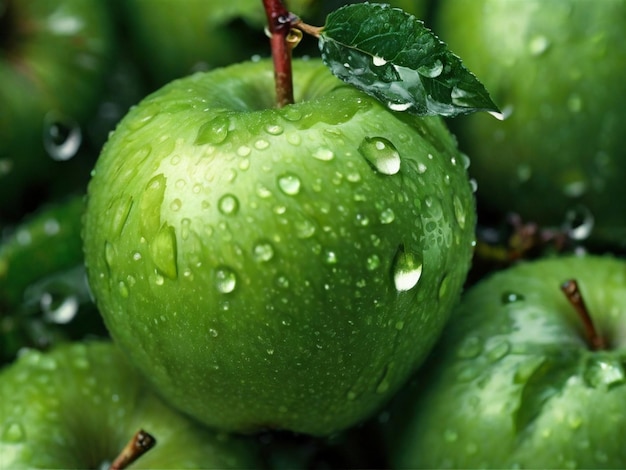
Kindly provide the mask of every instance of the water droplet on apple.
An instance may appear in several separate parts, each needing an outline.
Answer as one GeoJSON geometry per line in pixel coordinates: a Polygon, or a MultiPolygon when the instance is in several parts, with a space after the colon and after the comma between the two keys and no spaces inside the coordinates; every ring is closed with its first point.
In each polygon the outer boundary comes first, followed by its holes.
{"type": "Polygon", "coordinates": [[[466,220],[466,215],[465,210],[461,201],[459,197],[456,194],[453,198],[454,213],[456,220],[460,228],[463,229],[465,228],[466,220]]]}
{"type": "Polygon", "coordinates": [[[437,58],[432,64],[420,66],[417,70],[419,74],[428,78],[435,78],[439,76],[443,71],[444,67],[442,61],[437,58]]]}
{"type": "Polygon", "coordinates": [[[447,295],[451,277],[447,274],[444,274],[439,285],[438,292],[438,298],[439,300],[443,300],[447,295]]]}
{"type": "Polygon", "coordinates": [[[14,444],[19,443],[25,441],[26,437],[26,433],[23,426],[19,423],[14,421],[10,421],[5,424],[2,434],[2,441],[6,443],[14,444]]]}
{"type": "Polygon", "coordinates": [[[422,259],[415,253],[408,251],[407,252],[402,244],[398,249],[392,264],[392,271],[394,284],[397,291],[402,292],[410,290],[417,285],[421,277],[423,268],[422,259]]]}
{"type": "Polygon", "coordinates": [[[216,282],[216,287],[218,291],[225,294],[233,292],[235,290],[237,283],[237,277],[234,271],[227,267],[221,267],[216,270],[215,276],[216,282]]]}
{"type": "Polygon", "coordinates": [[[82,142],[82,132],[80,127],[77,122],[70,118],[66,117],[54,112],[49,112],[44,119],[43,143],[46,151],[51,158],[58,161],[66,161],[75,156],[79,149],[82,142]]]}
{"type": "Polygon", "coordinates": [[[380,266],[381,262],[379,255],[374,254],[370,256],[369,255],[366,261],[366,267],[368,271],[372,271],[377,269],[380,266]]]}
{"type": "Polygon", "coordinates": [[[601,358],[599,359],[591,359],[587,365],[584,374],[584,378],[589,385],[596,388],[607,388],[626,383],[626,374],[623,366],[620,361],[610,358],[601,358]]]}
{"type": "Polygon", "coordinates": [[[524,296],[520,294],[510,291],[505,291],[501,296],[501,303],[506,305],[524,300],[524,296]]]}
{"type": "Polygon", "coordinates": [[[109,270],[114,266],[116,255],[116,251],[114,245],[108,241],[105,241],[104,252],[105,258],[105,262],[109,270]]]}
{"type": "Polygon", "coordinates": [[[129,296],[129,289],[127,285],[124,281],[120,281],[118,284],[118,289],[119,295],[123,298],[128,298],[129,296]]]}
{"type": "Polygon", "coordinates": [[[254,147],[258,150],[263,150],[267,149],[270,145],[270,144],[267,140],[263,139],[259,139],[254,142],[254,147]]]}
{"type": "Polygon", "coordinates": [[[219,199],[218,204],[218,208],[221,213],[225,215],[233,215],[237,213],[239,208],[239,202],[235,195],[229,194],[225,194],[219,199]]]}
{"type": "Polygon", "coordinates": [[[511,349],[511,345],[508,341],[503,339],[499,341],[496,345],[492,347],[486,352],[486,356],[489,361],[493,362],[497,362],[503,358],[509,353],[511,349]]]}
{"type": "Polygon", "coordinates": [[[457,357],[461,359],[472,359],[476,357],[482,353],[484,345],[484,341],[480,337],[476,336],[470,336],[464,340],[460,346],[457,351],[457,357]]]}
{"type": "Polygon", "coordinates": [[[230,122],[229,118],[224,115],[218,115],[200,127],[194,143],[197,145],[214,144],[214,145],[222,143],[227,137],[229,132],[230,122]]]}
{"type": "Polygon", "coordinates": [[[317,159],[323,161],[329,161],[333,159],[335,155],[333,151],[326,147],[319,147],[313,152],[312,156],[317,159]]]}
{"type": "Polygon", "coordinates": [[[210,337],[214,338],[218,336],[218,331],[216,329],[212,328],[211,327],[208,331],[210,337]]]}
{"type": "Polygon", "coordinates": [[[254,259],[258,262],[266,262],[271,260],[274,256],[274,248],[270,242],[266,241],[261,241],[256,244],[253,249],[253,255],[254,259]]]}
{"type": "Polygon", "coordinates": [[[337,257],[336,253],[333,251],[328,250],[324,252],[324,262],[327,264],[336,264],[338,260],[337,257]]]}
{"type": "Polygon", "coordinates": [[[165,223],[159,230],[150,244],[150,252],[152,259],[156,266],[158,272],[172,280],[176,279],[178,274],[177,257],[177,244],[175,228],[165,223]]]}
{"type": "Polygon", "coordinates": [[[586,206],[579,205],[566,212],[565,216],[564,229],[570,238],[577,241],[581,241],[586,239],[590,236],[595,224],[595,219],[592,213],[586,206]]]}
{"type": "Polygon", "coordinates": [[[166,186],[166,177],[162,174],[157,174],[147,184],[144,190],[139,203],[139,211],[141,219],[141,226],[142,234],[146,237],[150,237],[160,229],[160,209],[163,202],[166,186]]]}
{"type": "Polygon", "coordinates": [[[532,37],[528,45],[529,52],[534,56],[540,56],[546,52],[550,45],[550,41],[545,36],[541,35],[537,35],[532,37]]]}
{"type": "Polygon", "coordinates": [[[121,233],[128,219],[131,208],[133,204],[133,200],[132,195],[124,198],[120,197],[114,204],[115,209],[111,221],[111,230],[113,234],[119,236],[121,233]]]}
{"type": "Polygon", "coordinates": [[[396,148],[388,139],[381,137],[366,137],[361,143],[358,149],[361,154],[373,169],[383,174],[389,175],[393,175],[399,172],[401,161],[400,156],[396,148]]]}
{"type": "Polygon", "coordinates": [[[395,214],[392,208],[387,208],[382,211],[380,215],[380,219],[379,219],[381,224],[388,224],[392,223],[395,219],[395,214]]]}
{"type": "Polygon", "coordinates": [[[182,206],[182,202],[180,199],[176,198],[170,202],[170,210],[174,212],[176,212],[180,210],[182,206]]]}
{"type": "Polygon", "coordinates": [[[58,324],[66,324],[72,321],[75,317],[79,309],[79,301],[77,296],[73,295],[66,296],[60,299],[56,298],[49,292],[44,292],[40,299],[40,306],[45,319],[50,322],[58,324]]]}
{"type": "Polygon", "coordinates": [[[302,219],[294,221],[296,232],[296,236],[301,239],[309,238],[315,234],[316,228],[313,222],[307,219],[302,219]]]}
{"type": "Polygon", "coordinates": [[[282,134],[284,131],[283,127],[277,124],[267,124],[265,127],[265,131],[269,134],[275,136],[282,134]]]}
{"type": "Polygon", "coordinates": [[[300,191],[301,187],[301,181],[298,176],[291,173],[287,173],[278,177],[278,185],[280,190],[285,194],[291,196],[297,195],[300,191]]]}

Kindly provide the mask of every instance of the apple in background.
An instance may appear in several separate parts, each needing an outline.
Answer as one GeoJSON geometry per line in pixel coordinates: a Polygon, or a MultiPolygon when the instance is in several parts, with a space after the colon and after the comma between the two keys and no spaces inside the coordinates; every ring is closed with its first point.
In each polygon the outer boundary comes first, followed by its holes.
{"type": "MultiPolygon", "coordinates": [[[[255,54],[267,54],[268,40],[262,32],[267,20],[260,0],[217,1],[211,0],[124,0],[119,2],[120,13],[126,25],[126,34],[139,62],[145,67],[155,89],[172,80],[199,70],[206,70],[249,59],[255,54]]],[[[310,0],[293,0],[288,3],[292,12],[304,15],[314,2],[310,0]]]]}
{"type": "Polygon", "coordinates": [[[550,227],[564,227],[575,241],[588,237],[588,245],[610,244],[626,249],[626,221],[620,203],[626,195],[623,177],[626,172],[624,153],[626,146],[626,97],[622,78],[623,66],[626,62],[626,3],[622,0],[570,0],[554,1],[532,0],[441,0],[435,14],[435,29],[451,50],[463,57],[464,63],[480,77],[506,116],[503,122],[478,114],[451,121],[451,128],[458,137],[460,149],[472,157],[470,175],[478,181],[477,203],[482,214],[487,210],[499,218],[508,212],[517,212],[524,219],[550,227]]]}
{"type": "Polygon", "coordinates": [[[626,328],[626,260],[604,256],[564,256],[523,263],[493,275],[468,290],[454,313],[438,345],[414,385],[407,387],[392,406],[390,420],[384,427],[390,444],[391,468],[622,468],[626,465],[626,449],[622,443],[626,431],[626,328]],[[562,292],[561,285],[574,278],[596,334],[591,336],[581,314],[562,292]],[[598,345],[598,339],[604,340],[605,346],[598,345]]]}
{"type": "Polygon", "coordinates": [[[171,404],[209,425],[244,432],[268,428],[320,435],[332,434],[363,420],[385,403],[422,361],[438,337],[459,294],[469,268],[474,237],[475,213],[473,195],[464,160],[441,120],[398,113],[335,78],[319,60],[293,61],[296,104],[274,108],[274,73],[270,60],[241,64],[176,80],[148,97],[128,113],[106,143],[90,181],[83,236],[87,271],[96,302],[114,339],[171,404]]]}
{"type": "Polygon", "coordinates": [[[65,343],[45,353],[29,349],[13,364],[3,369],[0,375],[0,468],[108,468],[134,434],[142,428],[156,439],[156,446],[140,458],[129,468],[220,468],[259,468],[256,443],[209,431],[168,407],[156,397],[115,345],[109,342],[65,343]]]}
{"type": "MultiPolygon", "coordinates": [[[[64,171],[80,146],[82,134],[80,127],[94,111],[102,89],[105,75],[113,54],[114,43],[112,21],[106,3],[98,0],[27,0],[3,0],[0,5],[0,222],[15,220],[25,212],[34,208],[44,196],[51,172],[64,171]]],[[[66,191],[69,185],[70,177],[66,181],[66,191]]]]}

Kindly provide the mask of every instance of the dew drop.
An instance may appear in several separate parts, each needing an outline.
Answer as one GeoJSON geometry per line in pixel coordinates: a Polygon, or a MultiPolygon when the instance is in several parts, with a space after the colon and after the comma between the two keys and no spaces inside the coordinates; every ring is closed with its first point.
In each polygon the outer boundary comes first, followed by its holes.
{"type": "Polygon", "coordinates": [[[174,212],[176,212],[180,210],[182,206],[182,202],[180,199],[176,198],[170,202],[170,210],[174,212]]]}
{"type": "Polygon", "coordinates": [[[470,336],[464,340],[457,351],[457,357],[461,359],[472,359],[478,356],[483,350],[483,341],[480,337],[474,336],[470,336]]]}
{"type": "Polygon", "coordinates": [[[44,128],[43,141],[45,150],[51,158],[57,161],[66,161],[75,156],[79,149],[82,141],[82,132],[80,127],[77,122],[72,119],[62,116],[54,111],[46,115],[44,119],[44,128]]]}
{"type": "Polygon", "coordinates": [[[332,251],[329,250],[324,252],[324,262],[327,264],[336,264],[338,260],[337,257],[336,252],[332,251]]]}
{"type": "Polygon", "coordinates": [[[501,294],[501,303],[504,305],[522,301],[524,300],[524,296],[520,294],[511,291],[507,291],[501,294]]]}
{"type": "Polygon", "coordinates": [[[271,260],[274,256],[274,249],[272,244],[266,241],[263,241],[256,244],[253,249],[253,253],[254,259],[258,262],[266,262],[271,260]]]}
{"type": "Polygon", "coordinates": [[[129,296],[129,289],[127,285],[124,281],[120,281],[118,284],[118,292],[122,298],[128,298],[129,296]]]}
{"type": "Polygon", "coordinates": [[[595,218],[589,209],[584,206],[580,205],[566,212],[564,229],[570,238],[577,241],[581,241],[587,239],[593,230],[595,222],[595,218]]]}
{"type": "Polygon", "coordinates": [[[387,61],[383,58],[379,56],[373,56],[372,61],[373,65],[377,67],[383,66],[387,64],[387,61]]]}
{"type": "Polygon", "coordinates": [[[270,144],[267,140],[263,139],[259,139],[254,142],[254,147],[258,150],[263,150],[267,149],[270,145],[270,144]]]}
{"type": "Polygon", "coordinates": [[[158,272],[172,280],[176,279],[178,274],[177,257],[177,244],[175,228],[165,223],[160,229],[150,244],[150,255],[157,268],[158,272]]]}
{"type": "Polygon", "coordinates": [[[596,388],[603,387],[607,388],[613,386],[626,383],[626,374],[622,365],[618,359],[606,358],[604,359],[592,359],[584,371],[584,378],[589,385],[596,388]]]}
{"type": "Polygon", "coordinates": [[[14,421],[12,421],[5,424],[2,434],[2,440],[3,442],[15,444],[16,443],[23,442],[26,438],[26,433],[22,425],[14,421]]]}
{"type": "Polygon", "coordinates": [[[237,283],[237,278],[235,272],[229,268],[225,267],[221,267],[216,270],[215,278],[216,280],[216,287],[218,291],[225,294],[233,292],[235,290],[237,283]]]}
{"type": "Polygon", "coordinates": [[[430,78],[435,78],[439,76],[443,71],[444,67],[442,61],[437,58],[432,64],[420,66],[416,71],[421,75],[430,78]]]}
{"type": "Polygon", "coordinates": [[[382,211],[380,215],[380,219],[379,219],[381,224],[388,224],[392,223],[395,219],[395,215],[394,211],[390,208],[387,208],[382,211]]]}
{"type": "Polygon", "coordinates": [[[313,152],[312,156],[317,159],[323,161],[329,161],[333,159],[335,155],[333,151],[325,147],[319,147],[313,152]]]}
{"type": "Polygon", "coordinates": [[[306,219],[302,219],[295,222],[296,236],[301,239],[309,238],[315,234],[316,228],[314,224],[310,221],[306,219]]]}
{"type": "Polygon", "coordinates": [[[463,229],[465,228],[466,220],[466,215],[465,210],[461,201],[459,197],[455,195],[453,199],[454,212],[456,220],[460,228],[463,229]]]}
{"type": "Polygon", "coordinates": [[[229,131],[230,121],[228,117],[223,115],[218,115],[200,127],[194,143],[197,145],[214,144],[220,144],[227,138],[229,131]]]}
{"type": "Polygon", "coordinates": [[[239,201],[234,195],[230,194],[225,194],[219,199],[218,204],[218,208],[221,213],[225,215],[233,215],[237,213],[239,208],[239,201]]]}
{"type": "Polygon", "coordinates": [[[108,269],[111,269],[114,265],[115,264],[116,252],[115,248],[112,243],[108,242],[110,241],[105,241],[104,252],[105,258],[105,262],[107,266],[108,269]]]}
{"type": "Polygon", "coordinates": [[[401,245],[398,249],[392,264],[392,272],[394,284],[397,291],[402,292],[410,290],[416,286],[421,278],[423,267],[422,260],[414,253],[405,251],[404,246],[401,245]]]}
{"type": "Polygon", "coordinates": [[[78,312],[79,308],[79,299],[74,295],[66,296],[59,301],[50,292],[46,292],[41,296],[40,305],[45,319],[50,322],[58,324],[66,324],[72,321],[78,312]]]}
{"type": "Polygon", "coordinates": [[[128,219],[129,214],[133,203],[133,197],[125,197],[127,198],[119,199],[114,205],[115,209],[111,221],[111,227],[112,233],[118,236],[120,235],[128,219]]]}
{"type": "Polygon", "coordinates": [[[370,256],[369,256],[366,261],[366,266],[369,271],[372,271],[376,269],[380,266],[381,261],[379,256],[375,254],[374,254],[370,256]]]}
{"type": "Polygon", "coordinates": [[[300,191],[301,187],[301,181],[298,176],[291,173],[287,173],[278,177],[278,185],[281,191],[285,194],[291,196],[297,195],[300,191]]]}
{"type": "Polygon", "coordinates": [[[269,134],[275,136],[282,134],[284,130],[283,127],[277,124],[267,124],[265,127],[265,131],[269,134]]]}
{"type": "Polygon", "coordinates": [[[211,327],[208,331],[209,335],[213,338],[217,337],[218,335],[218,331],[216,329],[212,328],[211,327]]]}
{"type": "Polygon", "coordinates": [[[545,53],[550,46],[550,42],[545,36],[541,35],[537,35],[532,38],[531,39],[528,46],[529,52],[534,56],[539,56],[545,53]]]}
{"type": "Polygon", "coordinates": [[[399,153],[393,144],[388,140],[382,137],[366,137],[361,143],[358,149],[361,154],[372,167],[377,171],[383,174],[389,175],[393,175],[399,172],[401,162],[399,153]]]}
{"type": "Polygon", "coordinates": [[[163,202],[166,186],[166,177],[162,174],[158,174],[151,179],[147,184],[143,192],[139,205],[139,211],[141,218],[140,222],[143,235],[147,237],[158,231],[160,227],[160,209],[163,202]]]}

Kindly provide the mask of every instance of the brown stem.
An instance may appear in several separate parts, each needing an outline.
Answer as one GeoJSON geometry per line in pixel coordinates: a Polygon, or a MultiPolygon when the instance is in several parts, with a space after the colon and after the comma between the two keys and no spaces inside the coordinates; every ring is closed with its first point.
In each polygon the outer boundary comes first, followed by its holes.
{"type": "Polygon", "coordinates": [[[135,461],[155,446],[156,440],[153,436],[143,430],[139,430],[131,439],[118,456],[113,462],[109,468],[109,470],[124,470],[135,461]]]}
{"type": "Polygon", "coordinates": [[[280,0],[263,0],[263,2],[267,17],[270,36],[270,43],[273,61],[275,78],[276,100],[277,107],[282,107],[288,104],[294,103],[291,52],[292,47],[287,40],[293,25],[297,19],[296,15],[290,14],[280,0]]]}
{"type": "Polygon", "coordinates": [[[572,279],[565,282],[561,285],[561,289],[571,304],[575,309],[583,323],[585,332],[587,337],[587,342],[592,350],[603,350],[607,348],[605,338],[601,335],[599,333],[595,327],[588,309],[585,303],[576,280],[572,279]]]}

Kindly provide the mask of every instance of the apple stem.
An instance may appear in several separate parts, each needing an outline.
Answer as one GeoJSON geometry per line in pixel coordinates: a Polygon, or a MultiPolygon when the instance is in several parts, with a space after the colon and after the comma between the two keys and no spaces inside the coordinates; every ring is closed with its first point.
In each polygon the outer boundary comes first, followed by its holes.
{"type": "Polygon", "coordinates": [[[595,351],[599,350],[603,350],[607,348],[606,342],[604,337],[600,335],[593,322],[590,314],[576,280],[572,279],[565,282],[561,285],[561,289],[582,320],[587,338],[587,342],[590,348],[595,351]]]}
{"type": "Polygon", "coordinates": [[[113,462],[109,468],[109,470],[124,470],[135,461],[155,446],[156,440],[152,435],[140,429],[131,439],[118,456],[113,462]]]}
{"type": "Polygon", "coordinates": [[[297,21],[297,17],[288,11],[280,0],[263,0],[263,4],[267,15],[271,49],[274,67],[276,98],[276,103],[278,108],[294,103],[292,70],[291,53],[293,45],[290,39],[293,24],[297,21]]]}

